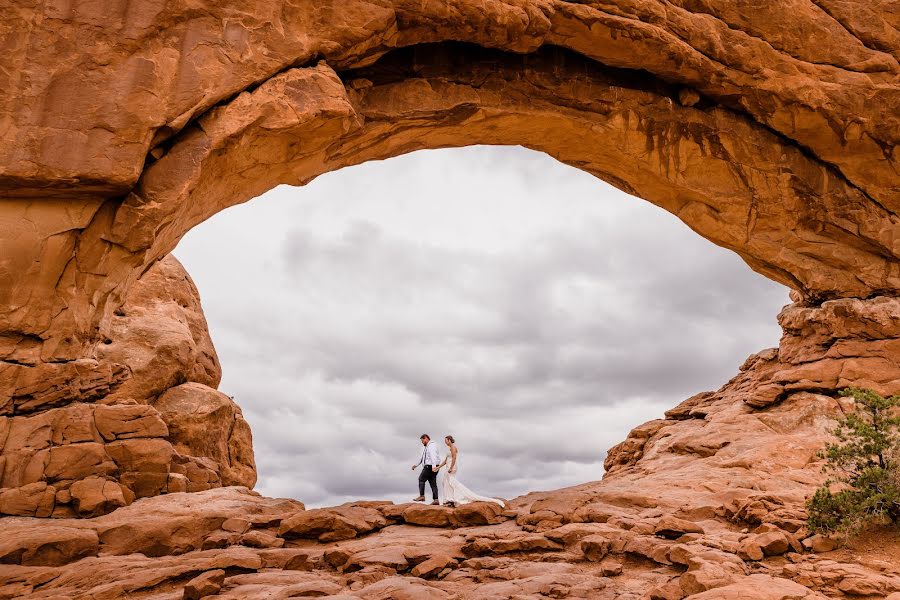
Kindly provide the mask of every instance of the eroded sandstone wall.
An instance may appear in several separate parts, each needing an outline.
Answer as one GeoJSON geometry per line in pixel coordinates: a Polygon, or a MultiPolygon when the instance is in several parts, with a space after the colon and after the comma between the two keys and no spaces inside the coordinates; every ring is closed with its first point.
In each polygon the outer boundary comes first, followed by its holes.
{"type": "Polygon", "coordinates": [[[229,1],[206,4],[201,11],[184,2],[31,4],[4,1],[0,113],[7,142],[0,150],[0,359],[19,363],[58,362],[91,357],[133,280],[168,253],[188,228],[226,206],[251,198],[279,183],[302,184],[326,170],[422,148],[483,143],[523,144],[546,152],[672,211],[700,234],[739,253],[755,269],[815,299],[895,293],[899,288],[897,214],[900,204],[895,151],[900,132],[896,10],[886,3],[816,1],[766,2],[738,7],[729,2],[638,1],[577,3],[554,0],[451,1],[371,0],[283,3],[229,1]]]}
{"type": "Polygon", "coordinates": [[[126,302],[116,311],[110,335],[99,347],[96,359],[59,364],[54,377],[46,378],[47,367],[9,364],[0,366],[0,514],[46,517],[94,516],[131,503],[134,499],[171,492],[203,490],[224,485],[254,486],[256,477],[250,430],[233,400],[215,389],[222,374],[207,328],[195,286],[178,261],[169,255],[150,269],[132,287],[126,302]]]}

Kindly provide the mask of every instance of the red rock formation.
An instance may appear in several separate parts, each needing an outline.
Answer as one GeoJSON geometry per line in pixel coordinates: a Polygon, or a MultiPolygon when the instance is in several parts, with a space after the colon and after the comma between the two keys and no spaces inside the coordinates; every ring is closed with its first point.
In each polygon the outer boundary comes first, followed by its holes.
{"type": "Polygon", "coordinates": [[[0,382],[7,396],[0,415],[0,514],[47,517],[94,516],[131,503],[133,499],[167,492],[197,491],[225,485],[255,485],[256,475],[249,428],[233,400],[209,387],[219,384],[220,370],[193,282],[171,255],[153,266],[135,285],[113,319],[112,336],[99,346],[97,359],[31,366],[10,364],[1,367],[14,376],[0,382]],[[47,369],[55,367],[53,377],[46,377],[47,369]]]}
{"type": "Polygon", "coordinates": [[[187,229],[226,206],[247,200],[279,183],[303,183],[326,170],[422,148],[483,143],[521,144],[547,152],[668,209],[711,241],[737,251],[752,267],[814,298],[894,294],[900,285],[896,228],[900,202],[892,150],[898,137],[898,65],[891,35],[894,13],[853,2],[734,9],[717,2],[664,4],[659,0],[587,5],[553,0],[493,0],[484,5],[355,0],[351,4],[309,3],[283,10],[262,3],[247,11],[228,1],[198,12],[177,1],[158,9],[60,10],[44,7],[9,11],[9,48],[2,71],[8,100],[0,109],[11,141],[0,152],[0,188],[6,197],[0,253],[0,356],[21,364],[89,357],[131,284],[147,267],[170,251],[187,229]],[[828,36],[829,43],[811,42],[810,32],[828,36]]]}
{"type": "Polygon", "coordinates": [[[884,597],[900,589],[895,563],[879,564],[871,549],[856,557],[804,531],[803,499],[822,478],[815,455],[844,404],[834,393],[846,384],[900,392],[900,195],[896,147],[900,138],[900,14],[890,3],[830,0],[742,3],[707,0],[576,2],[560,0],[358,0],[293,3],[86,2],[35,4],[0,1],[4,53],[0,57],[0,122],[6,143],[0,147],[0,515],[0,573],[0,597],[37,596],[115,598],[138,594],[162,597],[340,595],[367,598],[811,598],[837,594],[884,597]],[[778,317],[785,333],[779,347],[753,355],[721,390],[695,395],[659,419],[640,426],[608,454],[604,481],[515,499],[504,513],[488,507],[445,509],[370,503],[306,512],[296,503],[259,498],[243,488],[212,489],[255,480],[250,435],[237,406],[216,390],[219,368],[192,282],[168,254],[185,232],[214,213],[282,183],[300,184],[343,166],[420,149],[475,144],[519,144],[543,151],[674,213],[702,236],[739,254],[752,268],[795,289],[795,302],[778,317]]]}

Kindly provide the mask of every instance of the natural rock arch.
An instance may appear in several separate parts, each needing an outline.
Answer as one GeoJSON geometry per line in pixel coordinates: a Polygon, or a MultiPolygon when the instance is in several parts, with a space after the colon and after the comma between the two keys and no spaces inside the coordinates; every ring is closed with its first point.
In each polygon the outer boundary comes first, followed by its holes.
{"type": "MultiPolygon", "coordinates": [[[[148,277],[188,229],[229,205],[247,200],[280,183],[302,184],[327,170],[420,149],[473,144],[521,144],[550,154],[669,210],[706,238],[741,255],[756,270],[793,288],[803,303],[782,314],[786,335],[781,354],[761,355],[746,365],[738,386],[749,405],[765,406],[793,394],[864,381],[888,392],[900,386],[893,299],[900,289],[900,198],[895,147],[900,138],[897,15],[886,8],[828,0],[748,7],[710,0],[579,4],[557,0],[493,0],[485,3],[370,0],[292,5],[228,2],[197,10],[183,3],[122,2],[102,7],[86,2],[9,10],[8,47],[1,76],[8,92],[0,111],[9,144],[0,149],[0,226],[0,407],[5,487],[26,514],[45,514],[74,481],[89,477],[106,498],[105,477],[124,485],[115,500],[76,504],[79,514],[101,512],[137,496],[233,481],[226,471],[249,483],[252,458],[224,465],[226,449],[176,440],[177,412],[161,428],[157,410],[114,408],[115,418],[84,405],[159,402],[168,391],[126,398],[122,390],[140,389],[132,355],[114,353],[116,318],[142,274],[148,277]],[[59,466],[79,450],[90,455],[89,469],[70,473],[59,466]],[[72,418],[87,423],[77,436],[53,437],[72,418]],[[841,331],[818,331],[843,317],[851,324],[841,331]],[[816,306],[827,299],[846,299],[840,310],[816,306]],[[100,428],[97,418],[141,425],[100,428]],[[31,431],[52,432],[32,444],[31,431]],[[73,405],[84,414],[60,416],[73,405]],[[162,440],[136,445],[133,438],[162,440]]],[[[644,443],[611,453],[610,466],[630,464],[643,454],[644,443]]],[[[175,370],[174,381],[216,386],[216,374],[194,375],[175,370]]],[[[154,297],[179,296],[187,276],[177,275],[154,297]]],[[[238,423],[239,410],[220,397],[203,405],[219,407],[238,423]]],[[[205,343],[190,330],[189,363],[205,343]]]]}

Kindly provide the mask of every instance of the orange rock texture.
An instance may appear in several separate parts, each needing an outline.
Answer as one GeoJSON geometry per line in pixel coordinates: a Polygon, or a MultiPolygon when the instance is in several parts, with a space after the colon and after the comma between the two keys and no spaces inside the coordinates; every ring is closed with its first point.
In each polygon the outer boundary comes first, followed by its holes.
{"type": "Polygon", "coordinates": [[[169,492],[199,491],[223,485],[254,486],[256,479],[250,429],[236,404],[216,389],[221,373],[193,282],[175,258],[168,256],[151,267],[131,288],[128,298],[112,317],[111,336],[98,345],[95,359],[28,365],[0,363],[0,514],[46,517],[94,516],[131,503],[134,499],[169,492]]]}
{"type": "Polygon", "coordinates": [[[850,408],[835,392],[851,384],[900,393],[900,118],[900,8],[887,1],[561,0],[356,0],[304,2],[24,2],[0,0],[0,90],[0,442],[0,554],[0,597],[283,598],[301,596],[357,598],[759,598],[884,597],[900,591],[896,548],[850,552],[804,530],[803,500],[821,480],[816,450],[826,441],[835,416],[850,408]],[[672,212],[702,236],[739,254],[753,269],[794,289],[794,301],[778,317],[784,332],[779,348],[758,353],[720,390],[697,395],[634,431],[608,454],[604,481],[514,499],[504,512],[491,505],[448,509],[373,502],[307,511],[298,503],[257,497],[250,431],[233,401],[216,390],[221,374],[195,288],[170,252],[189,229],[217,212],[283,183],[300,185],[340,167],[421,149],[473,144],[517,144],[540,150],[672,212]]]}

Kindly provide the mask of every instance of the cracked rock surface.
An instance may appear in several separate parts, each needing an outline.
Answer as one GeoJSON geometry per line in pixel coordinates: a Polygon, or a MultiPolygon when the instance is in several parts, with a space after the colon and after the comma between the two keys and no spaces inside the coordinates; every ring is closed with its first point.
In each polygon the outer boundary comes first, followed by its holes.
{"type": "Polygon", "coordinates": [[[900,593],[897,538],[877,531],[847,548],[805,530],[804,500],[823,479],[815,452],[828,440],[834,419],[852,408],[836,391],[849,384],[900,393],[900,185],[896,150],[900,132],[900,9],[890,1],[794,0],[734,3],[723,0],[350,0],[283,3],[268,0],[53,2],[0,0],[0,129],[5,143],[0,146],[0,516],[0,598],[285,598],[303,596],[376,599],[561,598],[708,599],[893,598],[900,593]],[[262,498],[250,490],[256,479],[250,432],[233,400],[216,390],[221,374],[194,285],[170,253],[187,230],[226,207],[249,200],[281,183],[299,185],[344,166],[419,150],[473,144],[516,144],[542,151],[674,213],[701,236],[738,254],[755,270],[795,290],[778,318],[784,333],[779,347],[753,354],[723,388],[691,397],[659,419],[640,425],[608,453],[604,480],[510,500],[505,508],[478,504],[454,509],[373,501],[307,511],[299,501],[262,498]]]}

